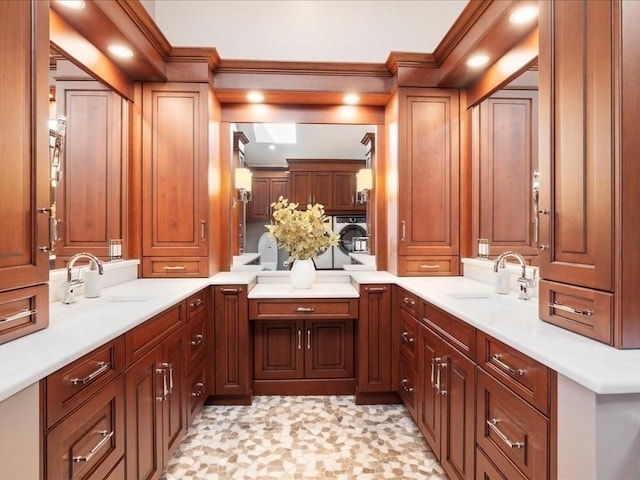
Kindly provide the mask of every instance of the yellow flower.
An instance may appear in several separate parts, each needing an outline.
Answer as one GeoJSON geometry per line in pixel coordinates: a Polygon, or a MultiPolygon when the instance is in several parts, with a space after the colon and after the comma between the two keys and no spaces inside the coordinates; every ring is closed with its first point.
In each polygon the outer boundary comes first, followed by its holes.
{"type": "Polygon", "coordinates": [[[313,259],[330,247],[338,245],[339,235],[332,231],[331,226],[325,223],[326,215],[322,204],[308,204],[306,211],[298,210],[298,204],[289,202],[286,198],[280,196],[277,202],[271,204],[273,211],[271,224],[266,225],[269,235],[276,238],[279,248],[285,249],[289,254],[289,261],[301,259],[313,259]]]}

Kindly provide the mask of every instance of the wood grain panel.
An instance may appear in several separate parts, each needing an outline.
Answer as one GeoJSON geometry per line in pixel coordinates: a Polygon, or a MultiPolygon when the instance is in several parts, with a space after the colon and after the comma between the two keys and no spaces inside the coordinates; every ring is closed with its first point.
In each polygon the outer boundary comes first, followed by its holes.
{"type": "Polygon", "coordinates": [[[254,378],[258,380],[270,380],[300,379],[304,378],[303,321],[259,321],[254,323],[254,378]]]}
{"type": "Polygon", "coordinates": [[[395,340],[392,329],[391,312],[391,285],[363,285],[360,290],[361,294],[360,301],[360,314],[357,331],[358,341],[357,347],[358,355],[358,392],[389,392],[393,389],[391,384],[392,356],[392,344],[395,340]]]}
{"type": "Polygon", "coordinates": [[[348,378],[354,376],[354,320],[305,320],[306,337],[305,366],[305,378],[348,378]]]}

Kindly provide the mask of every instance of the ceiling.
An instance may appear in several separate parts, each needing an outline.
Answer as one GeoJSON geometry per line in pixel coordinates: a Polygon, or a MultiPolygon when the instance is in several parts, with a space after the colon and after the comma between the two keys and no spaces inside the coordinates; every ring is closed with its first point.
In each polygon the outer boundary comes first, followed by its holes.
{"type": "Polygon", "coordinates": [[[270,143],[260,143],[255,140],[254,124],[237,124],[237,130],[244,132],[250,142],[245,147],[245,161],[249,167],[287,167],[286,159],[294,158],[323,159],[343,159],[364,160],[368,149],[361,142],[366,133],[375,133],[375,126],[359,125],[332,125],[310,124],[296,124],[297,144],[275,144],[275,149],[269,149],[270,143]]]}

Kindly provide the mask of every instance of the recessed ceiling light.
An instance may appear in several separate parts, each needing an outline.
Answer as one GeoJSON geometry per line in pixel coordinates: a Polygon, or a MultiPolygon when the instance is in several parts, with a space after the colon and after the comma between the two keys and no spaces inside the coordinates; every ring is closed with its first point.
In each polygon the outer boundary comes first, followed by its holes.
{"type": "Polygon", "coordinates": [[[268,149],[269,148],[271,150],[275,150],[276,148],[276,146],[274,145],[269,145],[268,149]]]}
{"type": "Polygon", "coordinates": [[[344,103],[348,105],[354,105],[358,103],[360,99],[358,95],[356,94],[346,94],[343,99],[344,103]]]}
{"type": "Polygon", "coordinates": [[[470,57],[466,62],[469,67],[481,67],[485,65],[489,62],[489,56],[484,54],[480,54],[470,57]]]}
{"type": "Polygon", "coordinates": [[[514,24],[523,24],[529,22],[538,16],[538,7],[535,5],[529,5],[518,8],[509,16],[509,21],[514,24]]]}
{"type": "Polygon", "coordinates": [[[247,94],[247,98],[250,102],[255,103],[259,103],[263,101],[264,100],[264,96],[263,94],[259,92],[253,91],[254,92],[250,92],[247,94]]]}
{"type": "Polygon", "coordinates": [[[129,58],[133,57],[133,51],[127,47],[120,45],[110,45],[108,48],[109,52],[110,52],[114,55],[120,58],[129,58]]]}
{"type": "Polygon", "coordinates": [[[85,8],[85,4],[84,0],[57,0],[57,3],[68,8],[75,9],[77,10],[85,8]]]}

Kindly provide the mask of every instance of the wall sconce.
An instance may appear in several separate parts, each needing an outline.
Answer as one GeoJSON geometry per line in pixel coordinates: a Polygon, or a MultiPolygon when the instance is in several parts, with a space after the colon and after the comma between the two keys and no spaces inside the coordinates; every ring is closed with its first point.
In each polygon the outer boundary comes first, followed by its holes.
{"type": "Polygon", "coordinates": [[[252,173],[249,169],[245,168],[235,168],[235,187],[238,191],[238,200],[246,203],[251,200],[252,178],[252,173]]]}
{"type": "Polygon", "coordinates": [[[369,193],[373,186],[373,182],[372,169],[368,168],[364,168],[359,170],[356,176],[357,203],[366,203],[369,199],[369,193]]]}

